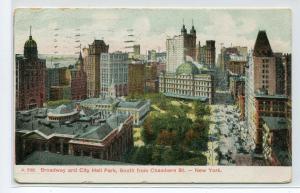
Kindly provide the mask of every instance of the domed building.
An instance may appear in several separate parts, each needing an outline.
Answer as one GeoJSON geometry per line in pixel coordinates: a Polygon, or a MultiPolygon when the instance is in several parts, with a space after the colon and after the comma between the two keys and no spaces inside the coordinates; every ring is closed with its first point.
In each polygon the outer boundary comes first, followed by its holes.
{"type": "Polygon", "coordinates": [[[164,73],[159,76],[159,88],[160,92],[167,96],[177,98],[187,99],[194,100],[198,100],[207,102],[212,103],[214,94],[213,85],[213,75],[201,73],[197,66],[191,62],[185,62],[178,66],[175,73],[164,73]]]}
{"type": "Polygon", "coordinates": [[[46,59],[38,59],[38,52],[37,45],[36,41],[32,38],[31,31],[31,26],[30,31],[29,39],[25,42],[24,47],[24,51],[23,55],[16,54],[16,110],[27,110],[39,107],[43,107],[43,103],[44,103],[46,99],[45,92],[45,83],[46,63],[46,59]]]}

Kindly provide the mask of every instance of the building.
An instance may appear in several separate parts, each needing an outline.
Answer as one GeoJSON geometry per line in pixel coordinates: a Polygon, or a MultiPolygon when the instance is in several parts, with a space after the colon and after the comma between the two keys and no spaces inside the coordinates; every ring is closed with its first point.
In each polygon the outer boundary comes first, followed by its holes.
{"type": "MultiPolygon", "coordinates": [[[[118,161],[121,160],[122,156],[133,147],[133,118],[129,115],[112,115],[100,122],[93,122],[85,121],[79,118],[71,121],[65,121],[58,122],[52,121],[48,121],[46,116],[39,116],[40,111],[47,111],[47,109],[35,109],[37,110],[22,112],[17,112],[16,123],[16,163],[19,164],[26,158],[36,151],[48,152],[63,155],[80,156],[84,157],[88,160],[91,158],[106,160],[118,161]]],[[[62,111],[62,116],[65,116],[66,112],[62,111]]],[[[69,163],[70,164],[74,163],[74,160],[69,163]]]]}
{"type": "Polygon", "coordinates": [[[63,123],[68,121],[71,122],[76,121],[80,116],[79,111],[80,113],[79,109],[74,109],[69,106],[63,105],[61,105],[54,109],[48,109],[47,115],[47,119],[46,120],[50,122],[58,122],[63,123]]]}
{"type": "Polygon", "coordinates": [[[63,85],[61,86],[51,86],[50,91],[50,101],[63,100],[70,100],[71,98],[71,86],[69,85],[63,85]]]}
{"type": "Polygon", "coordinates": [[[16,86],[16,110],[26,110],[35,108],[39,107],[43,107],[43,105],[47,98],[46,93],[45,83],[46,75],[46,60],[38,58],[38,52],[37,45],[31,34],[31,27],[30,32],[29,39],[25,43],[24,48],[24,52],[23,56],[19,55],[16,55],[16,86]]]}
{"type": "Polygon", "coordinates": [[[283,61],[283,54],[281,53],[274,53],[275,58],[276,70],[276,93],[279,94],[285,94],[285,82],[284,84],[285,79],[285,75],[283,61]]]}
{"type": "Polygon", "coordinates": [[[100,75],[100,57],[102,53],[108,53],[109,45],[106,45],[104,41],[102,40],[94,40],[94,41],[90,46],[89,44],[89,48],[85,48],[83,52],[84,52],[84,59],[83,57],[84,65],[84,71],[86,72],[87,78],[87,97],[99,97],[100,91],[100,82],[101,84],[100,75]]]}
{"type": "Polygon", "coordinates": [[[276,91],[277,86],[276,75],[276,60],[265,31],[259,31],[255,44],[253,52],[250,52],[246,73],[245,90],[245,117],[248,128],[252,138],[255,145],[255,153],[262,153],[263,131],[263,117],[267,116],[270,117],[286,117],[287,101],[288,99],[286,95],[277,94],[276,91]]]}
{"type": "Polygon", "coordinates": [[[290,138],[288,134],[288,124],[286,119],[281,117],[262,117],[263,121],[263,154],[265,159],[267,163],[267,165],[276,166],[290,166],[292,163],[291,154],[289,154],[288,147],[290,143],[290,138]]]}
{"type": "Polygon", "coordinates": [[[79,57],[75,65],[75,69],[71,69],[71,99],[74,100],[82,100],[87,98],[87,78],[85,70],[84,72],[83,60],[81,52],[80,53],[79,57]]]}
{"type": "Polygon", "coordinates": [[[101,54],[101,63],[100,70],[101,74],[100,89],[101,89],[100,94],[103,95],[115,95],[111,97],[127,96],[128,92],[128,54],[126,53],[119,52],[115,52],[113,53],[105,53],[101,54]]]}
{"type": "Polygon", "coordinates": [[[242,72],[240,73],[235,73],[238,74],[243,74],[245,66],[247,62],[247,60],[248,52],[247,47],[235,46],[231,47],[223,47],[221,48],[221,52],[218,57],[219,66],[222,71],[225,71],[230,70],[233,72],[242,72]]]}
{"type": "Polygon", "coordinates": [[[235,74],[244,76],[245,74],[245,69],[247,62],[247,57],[239,55],[233,54],[231,54],[225,64],[225,70],[226,70],[231,74],[235,74]]]}
{"type": "Polygon", "coordinates": [[[216,63],[215,60],[216,55],[215,48],[215,41],[213,40],[208,40],[207,39],[206,44],[207,45],[201,46],[200,41],[198,42],[197,49],[197,62],[203,64],[204,64],[210,67],[214,67],[216,63]]]}
{"type": "Polygon", "coordinates": [[[159,65],[161,65],[157,62],[150,62],[145,65],[145,92],[148,93],[158,93],[159,91],[159,75],[158,73],[159,69],[159,65]]]}
{"type": "Polygon", "coordinates": [[[80,102],[80,108],[84,109],[85,110],[97,110],[99,113],[100,118],[105,118],[112,114],[114,112],[119,101],[116,100],[110,97],[102,97],[100,98],[90,98],[80,102]]]}
{"type": "Polygon", "coordinates": [[[147,115],[150,110],[150,107],[151,105],[149,100],[144,101],[138,100],[136,101],[122,101],[118,103],[116,111],[116,114],[121,115],[132,115],[133,117],[133,124],[136,125],[140,125],[145,119],[147,115]]]}
{"type": "Polygon", "coordinates": [[[186,99],[205,101],[212,103],[214,95],[214,86],[213,76],[209,74],[204,74],[200,72],[196,65],[191,62],[185,62],[178,67],[175,73],[164,73],[159,76],[159,91],[165,95],[171,97],[186,99]]]}
{"type": "Polygon", "coordinates": [[[186,30],[185,25],[183,25],[181,30],[181,34],[172,38],[168,38],[166,42],[167,57],[166,66],[166,71],[170,73],[175,73],[178,66],[186,61],[186,56],[190,57],[194,60],[196,60],[196,31],[193,25],[192,28],[188,34],[187,32],[187,28],[186,30]]]}
{"type": "Polygon", "coordinates": [[[131,61],[128,66],[128,95],[131,96],[144,94],[145,90],[145,64],[141,61],[131,61]]]}
{"type": "Polygon", "coordinates": [[[50,88],[53,86],[59,86],[59,69],[57,68],[47,68],[46,71],[46,80],[45,78],[46,82],[45,84],[46,92],[46,100],[50,100],[51,96],[50,95],[50,88]]]}

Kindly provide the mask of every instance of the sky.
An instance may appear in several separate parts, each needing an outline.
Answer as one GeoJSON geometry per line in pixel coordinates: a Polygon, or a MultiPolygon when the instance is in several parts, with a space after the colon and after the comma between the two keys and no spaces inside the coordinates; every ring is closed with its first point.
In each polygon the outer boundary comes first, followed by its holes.
{"type": "Polygon", "coordinates": [[[79,44],[85,47],[92,43],[94,39],[103,39],[109,46],[109,51],[125,51],[125,46],[129,46],[123,41],[130,40],[134,40],[136,44],[141,44],[141,54],[146,54],[146,51],[153,49],[160,51],[165,51],[166,47],[166,39],[175,35],[179,35],[183,22],[189,31],[193,23],[197,32],[197,40],[203,45],[206,40],[215,40],[217,52],[218,53],[222,43],[225,47],[232,46],[246,46],[250,49],[254,47],[256,37],[259,30],[266,30],[273,51],[278,52],[292,52],[291,23],[291,12],[287,9],[18,9],[15,11],[14,24],[14,39],[15,53],[23,53],[24,42],[28,39],[30,26],[32,26],[32,33],[33,39],[37,42],[39,54],[52,54],[56,51],[59,54],[73,54],[79,51],[79,44]],[[134,38],[129,37],[128,34],[134,34],[134,38]]]}

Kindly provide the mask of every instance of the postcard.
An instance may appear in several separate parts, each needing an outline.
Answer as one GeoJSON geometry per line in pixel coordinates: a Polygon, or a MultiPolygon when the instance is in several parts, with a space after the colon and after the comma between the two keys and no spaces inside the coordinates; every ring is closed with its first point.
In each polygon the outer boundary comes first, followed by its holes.
{"type": "Polygon", "coordinates": [[[190,9],[142,8],[138,9],[120,8],[78,8],[74,9],[46,8],[37,9],[17,8],[14,13],[14,153],[14,178],[19,183],[220,183],[286,183],[292,180],[292,153],[291,146],[292,126],[291,121],[292,99],[291,95],[292,41],[291,9],[210,9],[196,8],[190,9]]]}

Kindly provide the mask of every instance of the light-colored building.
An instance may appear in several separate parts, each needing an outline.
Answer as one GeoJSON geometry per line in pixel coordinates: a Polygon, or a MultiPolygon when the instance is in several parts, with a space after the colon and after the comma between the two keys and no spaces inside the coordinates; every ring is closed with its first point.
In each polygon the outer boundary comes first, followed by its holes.
{"type": "Polygon", "coordinates": [[[150,110],[150,107],[151,105],[149,100],[144,101],[140,101],[122,101],[117,105],[116,114],[119,115],[124,115],[122,114],[128,115],[132,115],[133,117],[133,122],[135,125],[139,125],[143,122],[146,117],[146,116],[150,110]]]}
{"type": "Polygon", "coordinates": [[[181,34],[172,38],[167,39],[166,44],[167,56],[166,67],[166,71],[170,73],[175,73],[178,66],[186,61],[186,56],[192,57],[194,61],[196,58],[196,31],[193,25],[189,35],[187,31],[184,24],[181,30],[181,34]]]}
{"type": "Polygon", "coordinates": [[[214,89],[213,76],[209,74],[205,74],[200,72],[196,65],[191,62],[185,62],[178,67],[175,73],[164,73],[159,76],[159,91],[165,95],[171,97],[187,99],[206,101],[210,103],[213,103],[214,89]]]}
{"type": "Polygon", "coordinates": [[[89,48],[85,48],[83,49],[83,53],[84,71],[86,72],[87,80],[87,97],[99,97],[100,91],[100,81],[101,83],[100,76],[100,57],[101,53],[108,53],[109,45],[106,45],[104,41],[102,40],[94,40],[94,41],[90,46],[89,44],[89,48]]]}
{"type": "Polygon", "coordinates": [[[114,94],[116,95],[111,97],[113,97],[126,96],[128,92],[128,54],[126,53],[119,52],[116,52],[112,53],[105,53],[101,54],[101,63],[100,70],[101,74],[100,89],[101,89],[100,94],[103,95],[110,95],[114,94]]]}

